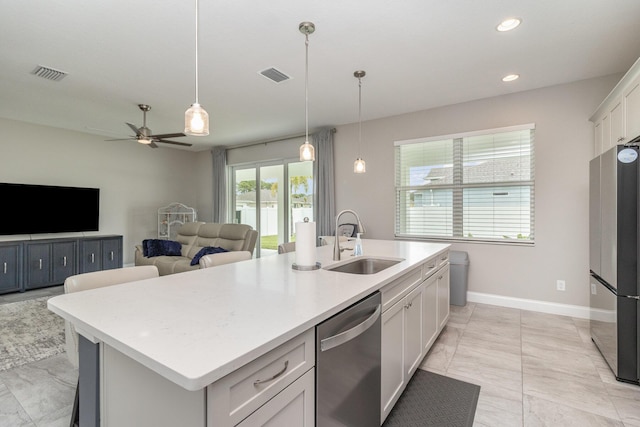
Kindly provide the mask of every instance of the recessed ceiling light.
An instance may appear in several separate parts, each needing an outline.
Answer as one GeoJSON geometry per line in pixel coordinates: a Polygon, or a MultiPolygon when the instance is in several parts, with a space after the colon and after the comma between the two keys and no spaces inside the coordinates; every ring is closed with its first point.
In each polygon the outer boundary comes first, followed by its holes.
{"type": "Polygon", "coordinates": [[[504,76],[502,79],[502,81],[506,82],[510,82],[515,80],[519,78],[520,76],[517,74],[511,74],[504,76]]]}
{"type": "Polygon", "coordinates": [[[521,24],[522,20],[519,18],[510,18],[503,21],[496,27],[497,31],[503,32],[512,30],[519,26],[521,24]]]}

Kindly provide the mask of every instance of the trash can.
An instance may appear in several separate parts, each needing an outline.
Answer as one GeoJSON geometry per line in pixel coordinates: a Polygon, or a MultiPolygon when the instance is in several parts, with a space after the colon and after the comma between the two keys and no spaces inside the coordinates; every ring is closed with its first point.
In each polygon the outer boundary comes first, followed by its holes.
{"type": "Polygon", "coordinates": [[[468,275],[469,258],[467,252],[457,251],[450,251],[449,257],[450,267],[450,304],[458,306],[465,306],[467,301],[468,275]]]}

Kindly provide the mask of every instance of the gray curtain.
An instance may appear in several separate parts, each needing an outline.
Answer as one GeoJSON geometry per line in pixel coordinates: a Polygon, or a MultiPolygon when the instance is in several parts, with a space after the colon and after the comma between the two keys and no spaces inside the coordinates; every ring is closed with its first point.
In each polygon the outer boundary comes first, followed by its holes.
{"type": "Polygon", "coordinates": [[[227,183],[226,158],[226,149],[218,148],[214,148],[212,151],[213,165],[213,189],[212,193],[213,203],[213,222],[219,223],[223,223],[227,222],[227,197],[226,193],[227,183]]]}
{"type": "Polygon", "coordinates": [[[336,129],[325,129],[311,135],[313,144],[315,148],[316,159],[313,166],[314,176],[314,217],[316,222],[317,232],[318,236],[329,235],[333,234],[334,223],[336,214],[334,180],[334,148],[333,135],[336,129]]]}

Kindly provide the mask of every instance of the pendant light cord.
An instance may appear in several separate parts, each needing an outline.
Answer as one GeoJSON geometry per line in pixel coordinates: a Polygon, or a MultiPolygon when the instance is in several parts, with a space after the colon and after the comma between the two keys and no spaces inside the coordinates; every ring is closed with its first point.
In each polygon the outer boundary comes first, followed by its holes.
{"type": "Polygon", "coordinates": [[[361,79],[360,77],[358,78],[359,84],[359,141],[358,154],[360,159],[361,151],[361,136],[362,132],[361,131],[362,127],[361,112],[361,79]]]}
{"type": "Polygon", "coordinates": [[[305,34],[305,140],[307,143],[309,139],[308,136],[308,54],[309,38],[308,34],[305,34]]]}
{"type": "Polygon", "coordinates": [[[196,17],[195,32],[196,30],[195,43],[195,103],[199,105],[198,96],[199,89],[198,86],[198,37],[199,29],[198,31],[199,11],[199,1],[197,0],[195,2],[196,17]]]}

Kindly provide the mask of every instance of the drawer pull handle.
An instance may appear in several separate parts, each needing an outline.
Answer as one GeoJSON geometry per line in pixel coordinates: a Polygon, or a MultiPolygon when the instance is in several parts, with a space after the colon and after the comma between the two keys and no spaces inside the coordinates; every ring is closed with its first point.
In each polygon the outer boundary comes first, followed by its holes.
{"type": "Polygon", "coordinates": [[[406,309],[410,309],[408,308],[412,307],[412,302],[410,302],[404,306],[405,308],[406,309]]]}
{"type": "Polygon", "coordinates": [[[114,259],[114,252],[112,251],[110,251],[110,260],[113,261],[114,259]]]}
{"type": "Polygon", "coordinates": [[[273,376],[273,377],[263,380],[257,380],[253,382],[254,386],[256,386],[272,381],[276,379],[280,376],[285,373],[288,367],[288,360],[286,360],[284,364],[284,368],[273,376]]]}
{"type": "Polygon", "coordinates": [[[67,265],[67,257],[65,256],[63,256],[63,266],[66,267],[67,265]]]}
{"type": "Polygon", "coordinates": [[[42,270],[42,259],[39,259],[39,269],[42,270]]]}
{"type": "Polygon", "coordinates": [[[94,263],[95,261],[95,257],[94,253],[91,253],[91,263],[94,263]]]}
{"type": "Polygon", "coordinates": [[[443,261],[447,260],[447,257],[445,256],[441,258],[441,261],[443,261]]]}
{"type": "Polygon", "coordinates": [[[625,138],[621,136],[621,138],[620,136],[617,140],[617,142],[620,142],[624,140],[625,138]]]}
{"type": "Polygon", "coordinates": [[[7,274],[7,262],[4,262],[3,265],[3,270],[4,274],[7,274]]]}

